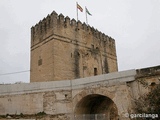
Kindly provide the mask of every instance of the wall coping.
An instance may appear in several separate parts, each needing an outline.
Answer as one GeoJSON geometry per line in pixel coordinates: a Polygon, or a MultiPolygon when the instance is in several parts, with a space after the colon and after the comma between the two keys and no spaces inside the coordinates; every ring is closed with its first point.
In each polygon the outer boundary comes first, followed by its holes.
{"type": "Polygon", "coordinates": [[[0,85],[0,95],[4,95],[19,94],[32,93],[39,92],[52,91],[67,90],[83,88],[94,84],[104,84],[104,82],[108,86],[118,85],[119,84],[128,82],[133,81],[135,80],[136,70],[132,69],[134,70],[130,70],[124,71],[116,72],[100,75],[90,77],[82,78],[71,80],[51,81],[53,82],[36,82],[30,83],[12,84],[0,85]]]}

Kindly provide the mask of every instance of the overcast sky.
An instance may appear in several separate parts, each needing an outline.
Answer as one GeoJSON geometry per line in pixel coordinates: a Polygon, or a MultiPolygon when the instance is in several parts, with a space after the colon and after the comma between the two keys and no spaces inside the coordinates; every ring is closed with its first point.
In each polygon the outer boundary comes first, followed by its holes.
{"type": "MultiPolygon", "coordinates": [[[[95,28],[109,36],[115,39],[116,45],[118,64],[119,71],[133,69],[143,68],[160,65],[160,0],[77,0],[77,1],[84,9],[86,5],[92,16],[88,16],[89,25],[95,28]]],[[[24,73],[4,75],[0,75],[0,83],[12,83],[20,81],[29,82],[30,58],[30,28],[40,21],[54,10],[59,14],[61,13],[65,16],[69,16],[71,19],[74,18],[76,19],[76,1],[74,0],[0,0],[0,65],[0,74],[10,73],[14,72],[25,71],[29,71],[24,73]]],[[[85,12],[79,12],[79,19],[81,22],[85,22],[85,12]]]]}

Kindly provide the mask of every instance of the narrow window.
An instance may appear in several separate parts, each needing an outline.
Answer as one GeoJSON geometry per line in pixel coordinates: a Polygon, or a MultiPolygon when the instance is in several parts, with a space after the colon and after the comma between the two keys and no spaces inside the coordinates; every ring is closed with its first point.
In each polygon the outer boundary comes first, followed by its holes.
{"type": "Polygon", "coordinates": [[[97,74],[97,68],[94,68],[94,76],[98,75],[97,74]]]}
{"type": "Polygon", "coordinates": [[[38,66],[42,65],[42,59],[40,57],[38,61],[38,66]]]}
{"type": "Polygon", "coordinates": [[[65,94],[65,98],[67,98],[67,96],[69,95],[65,94]]]}

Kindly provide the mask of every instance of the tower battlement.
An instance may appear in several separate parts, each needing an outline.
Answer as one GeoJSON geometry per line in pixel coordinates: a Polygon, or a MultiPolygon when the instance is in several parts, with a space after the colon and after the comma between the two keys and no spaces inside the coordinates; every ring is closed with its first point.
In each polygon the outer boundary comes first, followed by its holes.
{"type": "Polygon", "coordinates": [[[85,32],[85,34],[90,34],[94,37],[105,42],[107,44],[111,46],[115,47],[115,40],[112,38],[99,31],[93,27],[91,27],[84,22],[85,23],[81,23],[81,21],[77,21],[74,19],[70,19],[67,15],[65,18],[63,14],[59,14],[59,16],[54,10],[53,12],[42,20],[41,20],[34,26],[32,26],[31,31],[31,46],[32,46],[36,44],[46,38],[53,34],[62,35],[64,35],[62,31],[69,32],[74,32],[76,34],[80,34],[80,30],[81,31],[85,32]],[[38,40],[38,41],[35,40],[39,39],[38,40]]]}
{"type": "Polygon", "coordinates": [[[93,27],[91,27],[80,21],[76,21],[75,19],[70,19],[67,15],[66,17],[62,14],[58,14],[54,11],[42,20],[39,21],[36,25],[31,28],[31,82],[49,81],[60,80],[74,79],[79,78],[108,73],[110,72],[114,72],[118,70],[117,65],[116,49],[115,44],[115,40],[112,38],[99,31],[93,27]]]}

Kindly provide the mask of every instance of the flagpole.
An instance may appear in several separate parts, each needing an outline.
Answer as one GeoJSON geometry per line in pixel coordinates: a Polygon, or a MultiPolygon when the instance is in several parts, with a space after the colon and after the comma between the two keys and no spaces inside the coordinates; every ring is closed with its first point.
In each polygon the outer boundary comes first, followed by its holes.
{"type": "Polygon", "coordinates": [[[87,15],[86,7],[85,5],[85,9],[86,17],[86,23],[88,26],[88,22],[87,15]]]}
{"type": "Polygon", "coordinates": [[[78,20],[78,7],[77,9],[78,2],[76,2],[76,6],[77,16],[77,22],[78,20]]]}

